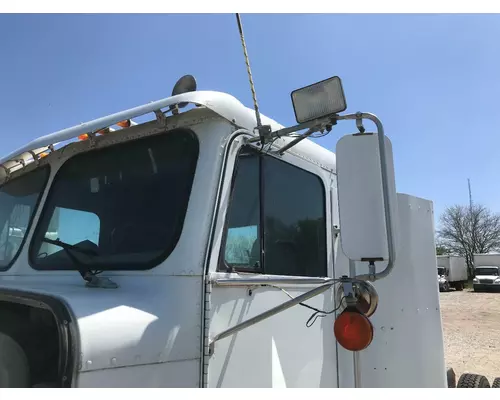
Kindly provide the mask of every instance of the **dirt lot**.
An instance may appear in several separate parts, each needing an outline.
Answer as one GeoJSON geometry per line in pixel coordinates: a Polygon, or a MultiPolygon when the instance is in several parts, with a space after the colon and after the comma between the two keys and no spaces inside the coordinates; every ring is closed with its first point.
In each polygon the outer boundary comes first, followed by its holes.
{"type": "Polygon", "coordinates": [[[456,374],[457,380],[462,373],[467,372],[485,375],[491,384],[495,377],[500,377],[500,293],[476,293],[468,289],[461,292],[452,291],[440,294],[441,311],[443,323],[445,347],[446,366],[453,368],[456,374]]]}

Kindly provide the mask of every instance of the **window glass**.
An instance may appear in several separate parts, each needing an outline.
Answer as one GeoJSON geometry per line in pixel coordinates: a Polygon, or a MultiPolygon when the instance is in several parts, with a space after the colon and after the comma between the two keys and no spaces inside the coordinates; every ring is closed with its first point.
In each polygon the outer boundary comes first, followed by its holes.
{"type": "MultiPolygon", "coordinates": [[[[84,211],[61,208],[56,208],[53,214],[47,231],[45,237],[52,240],[60,240],[66,243],[73,245],[83,242],[88,241],[97,246],[99,245],[100,222],[98,216],[92,213],[84,211]]],[[[48,256],[61,250],[60,247],[54,244],[43,242],[41,246],[39,257],[48,256]]]]}
{"type": "Polygon", "coordinates": [[[272,157],[244,150],[240,156],[234,180],[232,196],[229,209],[224,258],[225,266],[231,267],[237,270],[248,270],[274,275],[311,276],[322,277],[327,275],[326,261],[326,218],[325,189],[319,177],[292,165],[272,157]]]}
{"type": "MultiPolygon", "coordinates": [[[[89,267],[101,270],[112,269],[144,269],[153,267],[172,252],[180,236],[192,186],[199,150],[197,138],[190,130],[175,130],[168,133],[144,138],[80,154],[68,160],[57,173],[52,186],[32,243],[31,260],[36,269],[77,269],[65,250],[45,241],[57,239],[65,243],[91,250],[96,255],[84,258],[89,267]]],[[[77,250],[71,252],[76,255],[77,250]]]]}
{"type": "Polygon", "coordinates": [[[326,276],[326,232],[325,209],[325,192],[320,178],[297,167],[268,156],[263,158],[263,174],[265,185],[263,200],[265,235],[265,269],[267,274],[306,276],[326,276]]]}
{"type": "Polygon", "coordinates": [[[260,269],[260,220],[259,197],[259,158],[251,154],[243,154],[239,159],[237,165],[237,176],[234,182],[232,194],[231,205],[229,212],[229,225],[226,238],[225,253],[225,259],[230,266],[243,268],[260,269]]]}
{"type": "Polygon", "coordinates": [[[19,252],[30,225],[38,202],[49,175],[49,167],[43,167],[36,170],[9,181],[0,187],[0,269],[5,269],[10,266],[19,252]]]}

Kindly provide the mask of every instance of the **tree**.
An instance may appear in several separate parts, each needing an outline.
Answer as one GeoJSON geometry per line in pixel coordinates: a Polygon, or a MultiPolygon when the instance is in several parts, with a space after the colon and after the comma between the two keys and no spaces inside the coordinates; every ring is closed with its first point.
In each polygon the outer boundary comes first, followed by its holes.
{"type": "Polygon", "coordinates": [[[441,255],[446,255],[450,254],[450,252],[448,248],[446,248],[446,246],[440,244],[436,244],[436,255],[440,256],[441,255]]]}
{"type": "Polygon", "coordinates": [[[441,228],[438,232],[439,247],[442,247],[449,254],[456,254],[465,257],[471,276],[473,273],[473,254],[481,254],[500,249],[500,214],[495,213],[482,205],[474,204],[470,206],[455,205],[447,208],[440,217],[441,228]]]}

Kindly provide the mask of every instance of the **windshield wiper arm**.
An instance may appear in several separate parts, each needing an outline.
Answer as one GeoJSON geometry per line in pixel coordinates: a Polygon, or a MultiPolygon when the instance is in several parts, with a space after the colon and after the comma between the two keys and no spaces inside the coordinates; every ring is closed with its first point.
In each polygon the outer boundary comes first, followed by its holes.
{"type": "Polygon", "coordinates": [[[92,256],[97,256],[98,252],[94,250],[84,248],[66,243],[58,239],[54,240],[43,237],[42,241],[51,244],[55,245],[64,249],[70,259],[74,264],[82,277],[87,282],[86,286],[90,287],[105,288],[118,288],[117,284],[109,279],[104,277],[97,277],[98,273],[93,271],[84,263],[79,260],[72,252],[73,251],[92,256]]]}
{"type": "Polygon", "coordinates": [[[46,238],[43,238],[42,241],[51,244],[55,245],[62,248],[67,251],[69,250],[73,250],[80,253],[92,256],[96,256],[99,254],[95,251],[90,249],[86,249],[79,247],[78,246],[69,244],[58,239],[54,240],[46,238]]]}
{"type": "Polygon", "coordinates": [[[42,241],[63,248],[66,252],[71,261],[73,262],[77,269],[80,274],[85,281],[90,282],[96,274],[88,268],[88,266],[81,262],[72,252],[73,251],[79,252],[83,254],[94,256],[98,254],[91,250],[86,249],[73,245],[69,244],[58,239],[54,240],[46,238],[43,238],[42,241]]]}

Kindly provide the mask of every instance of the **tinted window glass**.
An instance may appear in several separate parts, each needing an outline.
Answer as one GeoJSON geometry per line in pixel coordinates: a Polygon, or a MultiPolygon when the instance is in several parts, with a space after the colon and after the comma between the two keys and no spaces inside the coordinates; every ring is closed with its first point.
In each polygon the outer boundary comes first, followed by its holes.
{"type": "Polygon", "coordinates": [[[259,158],[252,154],[239,157],[237,168],[237,177],[234,181],[231,204],[229,211],[229,224],[227,232],[225,250],[225,259],[229,265],[242,268],[260,269],[260,220],[259,197],[259,158]]]}
{"type": "MultiPolygon", "coordinates": [[[[88,241],[97,246],[99,245],[100,222],[98,216],[92,213],[84,211],[67,209],[57,207],[52,215],[45,237],[54,240],[58,239],[66,243],[73,245],[77,244],[81,242],[88,241]]],[[[59,246],[47,242],[43,242],[40,249],[40,257],[48,256],[61,250],[59,246]]]]}
{"type": "Polygon", "coordinates": [[[6,269],[14,260],[20,249],[30,225],[36,206],[40,199],[41,194],[49,176],[49,167],[44,167],[16,178],[0,187],[0,269],[6,269]]]}
{"type": "Polygon", "coordinates": [[[265,235],[265,266],[267,274],[306,276],[326,276],[326,232],[325,209],[325,193],[321,180],[317,176],[279,160],[269,157],[263,157],[263,174],[265,186],[263,200],[265,235]]]}
{"type": "Polygon", "coordinates": [[[137,140],[82,154],[69,159],[58,171],[48,197],[31,249],[31,258],[35,268],[48,269],[76,269],[65,251],[60,248],[55,252],[53,243],[48,252],[45,239],[58,239],[72,245],[91,248],[97,255],[91,257],[90,266],[100,270],[111,269],[138,269],[151,268],[170,254],[179,239],[191,190],[199,150],[196,136],[188,130],[176,130],[168,133],[137,140]]]}
{"type": "Polygon", "coordinates": [[[239,160],[233,186],[232,197],[229,210],[224,257],[224,265],[239,270],[248,270],[276,275],[309,276],[327,276],[326,259],[326,240],[325,191],[320,178],[310,173],[269,156],[260,156],[254,153],[251,157],[245,154],[239,160]],[[264,240],[260,239],[263,234],[264,240]]]}

